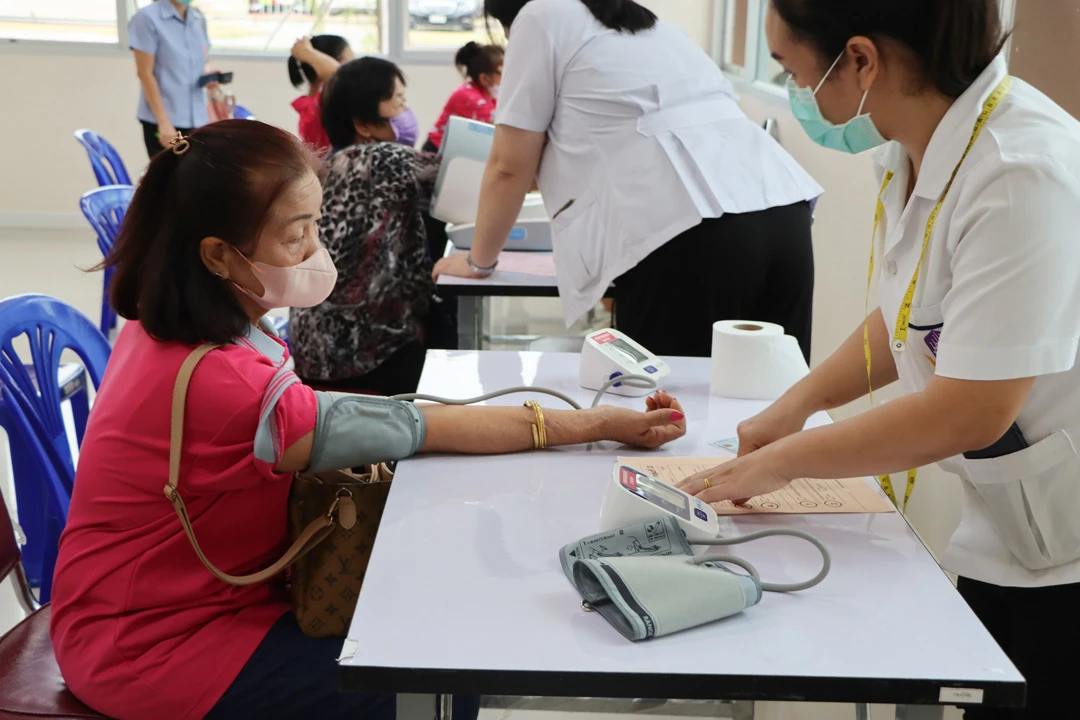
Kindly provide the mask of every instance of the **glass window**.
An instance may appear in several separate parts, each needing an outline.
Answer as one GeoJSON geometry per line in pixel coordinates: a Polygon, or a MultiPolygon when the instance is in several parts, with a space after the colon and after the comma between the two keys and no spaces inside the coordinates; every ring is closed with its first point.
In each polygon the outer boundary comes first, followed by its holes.
{"type": "Polygon", "coordinates": [[[486,44],[494,43],[504,45],[506,41],[502,27],[495,21],[488,22],[483,15],[483,0],[398,0],[407,4],[407,20],[408,24],[407,47],[414,50],[435,49],[456,49],[471,41],[486,44]]]}
{"type": "MultiPolygon", "coordinates": [[[[197,0],[195,6],[204,13],[213,50],[289,52],[295,41],[302,36],[317,34],[337,34],[346,38],[357,56],[381,52],[379,0],[295,0],[289,3],[278,0],[197,0]]],[[[154,0],[135,0],[140,9],[154,0]]]]}
{"type": "Polygon", "coordinates": [[[768,3],[762,3],[759,26],[759,39],[758,44],[760,56],[759,63],[759,75],[758,80],[783,87],[786,85],[788,74],[778,62],[772,58],[765,33],[765,21],[768,3]]]}
{"type": "Polygon", "coordinates": [[[103,43],[117,43],[118,39],[116,4],[115,0],[68,0],[45,2],[41,0],[0,0],[0,39],[11,39],[103,43]]]}
{"type": "Polygon", "coordinates": [[[724,35],[722,65],[723,69],[741,70],[747,66],[747,56],[748,0],[728,0],[724,3],[725,9],[723,28],[724,35]]]}

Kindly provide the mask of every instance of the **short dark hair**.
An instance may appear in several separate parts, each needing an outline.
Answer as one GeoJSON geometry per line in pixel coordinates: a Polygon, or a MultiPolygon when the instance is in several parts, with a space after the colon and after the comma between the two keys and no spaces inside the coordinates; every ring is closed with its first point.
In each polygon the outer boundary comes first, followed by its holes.
{"type": "Polygon", "coordinates": [[[321,123],[333,147],[338,149],[354,145],[356,140],[355,120],[368,124],[377,124],[390,121],[380,115],[379,104],[394,97],[395,79],[405,83],[405,77],[398,66],[382,58],[364,57],[342,64],[323,90],[321,102],[321,123]]]}
{"type": "MultiPolygon", "coordinates": [[[[317,50],[339,61],[346,48],[350,47],[348,41],[343,37],[336,35],[325,34],[327,35],[317,35],[311,38],[311,44],[317,50]]],[[[288,59],[288,69],[290,80],[293,86],[298,88],[302,86],[305,81],[312,83],[318,80],[318,75],[313,66],[307,63],[302,63],[291,55],[288,59]]]]}
{"type": "Polygon", "coordinates": [[[814,46],[824,67],[831,64],[844,50],[849,39],[856,36],[892,40],[911,52],[920,65],[919,71],[926,84],[950,98],[957,98],[971,85],[1001,51],[1007,36],[1003,30],[997,0],[771,0],[774,9],[795,35],[814,46]]]}
{"type": "Polygon", "coordinates": [[[138,321],[151,336],[162,341],[177,341],[192,345],[204,342],[227,343],[245,332],[250,320],[228,283],[212,275],[202,260],[200,246],[204,237],[216,237],[241,250],[253,251],[274,201],[293,183],[320,169],[318,159],[290,133],[254,120],[225,120],[206,125],[187,136],[188,150],[179,155],[168,149],[156,154],[139,183],[112,251],[101,266],[115,270],[110,288],[112,304],[122,318],[138,321]]]}
{"type": "MultiPolygon", "coordinates": [[[[619,32],[632,34],[653,28],[657,21],[657,17],[653,12],[631,0],[580,0],[590,11],[597,20],[606,27],[619,32]]],[[[500,22],[506,29],[511,26],[519,13],[530,0],[485,0],[484,8],[486,16],[500,22]]]]}
{"type": "Polygon", "coordinates": [[[496,72],[504,59],[504,48],[493,44],[482,45],[471,41],[457,51],[455,58],[455,65],[464,68],[467,76],[475,83],[479,84],[481,74],[496,72]]]}

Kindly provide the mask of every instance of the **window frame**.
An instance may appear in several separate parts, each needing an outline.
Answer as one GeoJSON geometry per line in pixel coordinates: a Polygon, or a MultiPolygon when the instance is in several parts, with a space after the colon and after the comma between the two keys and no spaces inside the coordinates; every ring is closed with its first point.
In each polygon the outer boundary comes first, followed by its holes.
{"type": "MultiPolygon", "coordinates": [[[[381,10],[379,17],[383,46],[378,54],[402,66],[445,66],[452,63],[457,47],[422,49],[408,46],[408,0],[381,0],[381,10]]],[[[99,42],[55,40],[3,39],[0,43],[0,53],[9,54],[109,57],[126,57],[130,54],[127,24],[135,10],[133,0],[116,0],[118,42],[99,42]]],[[[233,58],[277,63],[289,55],[287,51],[260,51],[212,49],[212,57],[233,58]]]]}

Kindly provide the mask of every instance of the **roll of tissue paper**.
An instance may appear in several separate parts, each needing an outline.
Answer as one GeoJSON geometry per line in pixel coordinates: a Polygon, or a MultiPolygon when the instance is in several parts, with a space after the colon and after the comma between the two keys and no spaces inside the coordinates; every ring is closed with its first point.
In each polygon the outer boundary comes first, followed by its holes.
{"type": "Polygon", "coordinates": [[[751,321],[720,321],[713,324],[710,394],[736,399],[775,400],[809,372],[796,338],[785,334],[781,326],[771,323],[751,321]]]}

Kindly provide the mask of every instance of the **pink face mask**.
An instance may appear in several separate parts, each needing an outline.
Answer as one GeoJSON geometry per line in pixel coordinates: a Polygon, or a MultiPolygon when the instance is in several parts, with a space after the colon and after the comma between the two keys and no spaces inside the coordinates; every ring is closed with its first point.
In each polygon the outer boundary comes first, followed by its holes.
{"type": "Polygon", "coordinates": [[[254,268],[265,291],[261,297],[235,283],[236,287],[266,309],[293,307],[304,308],[316,306],[328,298],[334,288],[337,277],[337,271],[328,252],[324,247],[320,247],[314,254],[296,266],[280,267],[252,261],[237,250],[240,255],[254,268]]]}

